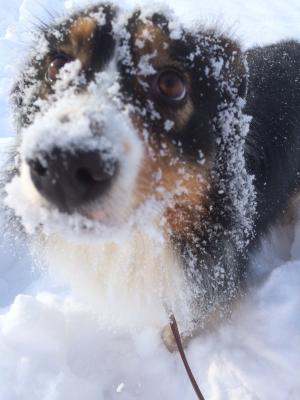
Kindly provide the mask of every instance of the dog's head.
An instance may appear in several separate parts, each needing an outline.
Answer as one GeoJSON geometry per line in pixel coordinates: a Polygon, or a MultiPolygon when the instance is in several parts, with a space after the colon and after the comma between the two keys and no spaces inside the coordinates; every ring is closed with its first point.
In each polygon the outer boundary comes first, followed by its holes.
{"type": "Polygon", "coordinates": [[[243,159],[243,143],[248,121],[242,113],[246,88],[246,73],[244,61],[238,44],[213,30],[186,30],[179,25],[169,11],[159,12],[137,11],[130,15],[124,14],[112,6],[104,4],[78,13],[54,25],[43,29],[38,38],[35,54],[25,66],[13,91],[13,98],[20,145],[20,159],[17,168],[18,173],[7,187],[8,201],[30,233],[40,227],[44,233],[67,230],[67,225],[59,226],[61,220],[72,228],[80,226],[80,232],[92,231],[102,237],[125,226],[132,230],[145,231],[148,224],[155,228],[188,268],[195,270],[208,263],[220,266],[219,258],[224,242],[228,247],[242,248],[250,228],[250,195],[244,190],[249,183],[243,159]]]}

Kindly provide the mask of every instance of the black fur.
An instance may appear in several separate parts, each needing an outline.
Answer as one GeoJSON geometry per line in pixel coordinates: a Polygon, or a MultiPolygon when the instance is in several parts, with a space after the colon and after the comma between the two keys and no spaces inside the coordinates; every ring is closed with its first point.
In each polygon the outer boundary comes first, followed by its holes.
{"type": "Polygon", "coordinates": [[[276,221],[278,217],[283,216],[286,212],[292,197],[300,190],[300,43],[293,41],[287,41],[265,47],[260,47],[249,50],[246,54],[249,68],[249,85],[245,112],[253,117],[246,143],[246,155],[248,172],[255,176],[255,185],[257,196],[256,240],[276,221]]]}

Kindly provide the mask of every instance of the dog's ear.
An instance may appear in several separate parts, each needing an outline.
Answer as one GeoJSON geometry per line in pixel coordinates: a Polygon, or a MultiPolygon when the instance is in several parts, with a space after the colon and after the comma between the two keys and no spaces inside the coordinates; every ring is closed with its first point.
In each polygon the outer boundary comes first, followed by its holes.
{"type": "Polygon", "coordinates": [[[222,56],[224,60],[224,63],[220,72],[223,76],[225,81],[229,81],[231,87],[236,89],[236,94],[238,97],[245,98],[247,89],[247,72],[246,61],[245,56],[238,42],[235,41],[224,36],[219,37],[221,48],[223,48],[222,56]]]}

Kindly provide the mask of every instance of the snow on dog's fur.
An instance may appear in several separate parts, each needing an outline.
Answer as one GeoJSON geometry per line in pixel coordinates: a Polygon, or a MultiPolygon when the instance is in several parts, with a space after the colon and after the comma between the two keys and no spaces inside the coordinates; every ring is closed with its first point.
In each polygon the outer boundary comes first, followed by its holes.
{"type": "MultiPolygon", "coordinates": [[[[255,108],[259,85],[251,78],[246,108],[247,66],[245,56],[236,42],[213,30],[202,29],[191,31],[181,26],[169,10],[158,11],[138,10],[129,15],[105,3],[80,12],[42,29],[37,38],[36,52],[24,67],[13,92],[14,113],[18,131],[16,153],[20,158],[6,188],[6,202],[25,228],[38,255],[53,273],[76,288],[97,314],[113,324],[136,326],[150,324],[161,328],[168,323],[168,310],[174,310],[182,330],[191,330],[194,325],[204,325],[217,310],[222,316],[230,314],[230,304],[244,289],[249,251],[268,227],[286,208],[292,193],[296,191],[300,181],[294,177],[286,190],[277,184],[268,185],[276,171],[276,162],[261,149],[278,145],[270,140],[274,132],[268,126],[260,136],[255,124],[260,117],[255,108]],[[280,199],[280,206],[270,204],[266,213],[264,200],[271,194],[280,199]],[[272,169],[260,168],[261,161],[272,169]]],[[[294,46],[293,58],[299,60],[299,46],[291,42],[273,49],[275,59],[294,46]]],[[[264,49],[248,52],[249,63],[260,64],[264,49]]],[[[286,170],[287,175],[296,174],[300,162],[295,168],[286,170]]],[[[290,144],[300,140],[291,135],[290,144]]]]}

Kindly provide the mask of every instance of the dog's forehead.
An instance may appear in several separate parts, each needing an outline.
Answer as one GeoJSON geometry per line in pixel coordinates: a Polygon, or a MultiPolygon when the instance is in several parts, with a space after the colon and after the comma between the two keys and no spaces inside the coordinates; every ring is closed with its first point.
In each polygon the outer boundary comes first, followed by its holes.
{"type": "MultiPolygon", "coordinates": [[[[158,14],[150,15],[147,17],[140,17],[138,13],[135,13],[132,18],[130,18],[128,23],[127,28],[132,38],[132,42],[136,47],[140,49],[142,54],[146,52],[150,52],[157,48],[162,50],[167,48],[170,41],[168,26],[166,19],[164,24],[158,22],[157,19],[158,14]]],[[[163,18],[162,13],[159,17],[163,18]]]]}
{"type": "MultiPolygon", "coordinates": [[[[131,37],[131,50],[133,57],[137,60],[143,59],[151,64],[156,70],[165,65],[171,66],[175,61],[170,50],[171,38],[167,27],[167,23],[163,25],[155,21],[157,14],[146,19],[135,19],[135,24],[129,24],[129,30],[131,37]]],[[[141,73],[144,71],[138,70],[137,73],[141,73]]]]}
{"type": "Polygon", "coordinates": [[[73,21],[69,29],[67,36],[67,43],[61,47],[67,53],[73,53],[73,56],[79,59],[83,65],[86,64],[86,59],[90,54],[92,50],[93,40],[95,36],[97,28],[97,24],[96,20],[90,17],[86,16],[80,16],[73,21]]]}
{"type": "MultiPolygon", "coordinates": [[[[141,58],[146,55],[153,55],[153,59],[152,63],[168,64],[172,61],[169,51],[170,38],[167,26],[167,19],[161,14],[154,13],[150,14],[146,17],[141,17],[140,12],[136,11],[132,14],[125,13],[117,9],[110,6],[100,6],[97,8],[92,8],[82,13],[77,13],[54,27],[48,34],[46,31],[46,37],[49,43],[50,50],[58,50],[69,55],[75,59],[79,59],[83,67],[87,68],[94,65],[98,58],[105,58],[107,62],[113,55],[118,45],[122,46],[125,40],[128,46],[127,50],[136,58],[141,58]]],[[[119,60],[123,57],[119,55],[119,60]]]]}
{"type": "Polygon", "coordinates": [[[113,30],[113,22],[116,16],[116,9],[108,5],[101,5],[72,15],[55,25],[50,29],[45,31],[45,35],[50,52],[62,52],[68,55],[73,59],[78,59],[84,68],[90,67],[94,62],[103,64],[109,60],[114,49],[115,45],[113,30]]]}

